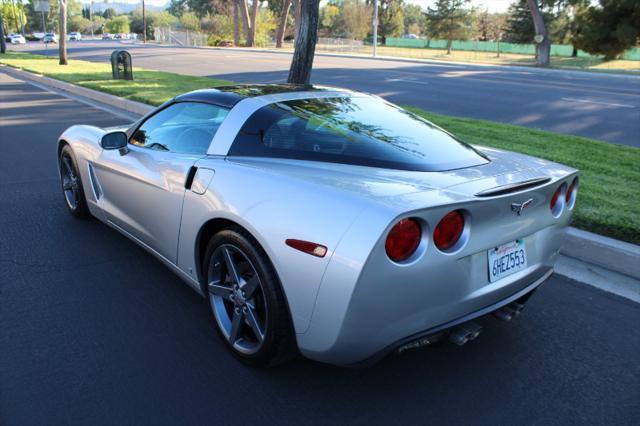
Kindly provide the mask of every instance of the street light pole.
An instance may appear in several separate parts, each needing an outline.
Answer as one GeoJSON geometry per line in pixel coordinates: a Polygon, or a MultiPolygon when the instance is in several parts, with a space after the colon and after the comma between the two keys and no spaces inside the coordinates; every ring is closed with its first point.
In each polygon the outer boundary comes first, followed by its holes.
{"type": "Polygon", "coordinates": [[[374,5],[373,26],[373,57],[376,57],[377,53],[376,51],[377,49],[377,41],[378,19],[378,0],[374,0],[374,5]]]}
{"type": "Polygon", "coordinates": [[[146,1],[142,0],[142,8],[143,26],[143,43],[146,43],[146,21],[145,6],[145,2],[146,1]]]}

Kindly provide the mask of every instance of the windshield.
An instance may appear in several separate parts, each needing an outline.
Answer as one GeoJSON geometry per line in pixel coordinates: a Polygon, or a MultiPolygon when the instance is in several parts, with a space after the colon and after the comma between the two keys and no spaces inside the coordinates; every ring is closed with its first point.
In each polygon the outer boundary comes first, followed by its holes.
{"type": "Polygon", "coordinates": [[[425,120],[405,110],[374,97],[356,95],[351,97],[319,98],[287,101],[269,105],[255,112],[243,126],[229,151],[229,155],[269,157],[341,163],[395,169],[419,171],[440,171],[485,164],[488,160],[476,150],[425,120]]]}

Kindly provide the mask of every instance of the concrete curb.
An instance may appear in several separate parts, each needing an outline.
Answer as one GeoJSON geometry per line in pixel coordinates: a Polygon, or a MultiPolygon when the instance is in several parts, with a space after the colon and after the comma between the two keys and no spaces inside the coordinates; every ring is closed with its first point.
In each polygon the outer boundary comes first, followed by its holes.
{"type": "Polygon", "coordinates": [[[609,270],[640,280],[640,246],[574,228],[570,228],[566,235],[561,253],[566,256],[609,270]]]}
{"type": "Polygon", "coordinates": [[[0,70],[13,77],[56,89],[61,92],[65,92],[101,103],[129,112],[142,116],[153,110],[153,107],[139,102],[129,100],[105,93],[58,80],[37,74],[14,68],[7,66],[1,66],[0,70]]]}
{"type": "MultiPolygon", "coordinates": [[[[608,271],[628,277],[628,281],[640,283],[640,246],[570,227],[566,235],[561,255],[587,265],[585,268],[566,268],[558,269],[557,273],[579,281],[602,288],[597,282],[602,280],[603,272],[596,281],[578,271],[590,270],[608,271]]],[[[56,89],[62,92],[81,97],[140,116],[144,115],[153,110],[154,107],[141,103],[120,98],[116,96],[100,92],[14,68],[4,66],[0,69],[13,77],[56,89]]],[[[611,289],[603,288],[607,291],[611,289]]]]}
{"type": "MultiPolygon", "coordinates": [[[[439,66],[488,68],[492,67],[499,68],[505,67],[512,70],[531,72],[538,72],[544,75],[551,75],[563,73],[575,76],[592,77],[594,76],[606,78],[607,77],[634,80],[640,80],[640,75],[609,72],[588,71],[576,69],[550,68],[542,68],[534,66],[525,66],[502,64],[480,63],[472,62],[450,61],[431,59],[412,58],[391,56],[382,55],[372,56],[344,53],[320,52],[315,52],[316,56],[371,60],[378,61],[386,61],[441,65],[439,66]]],[[[264,48],[230,47],[202,46],[189,46],[169,45],[151,42],[147,42],[145,45],[157,47],[223,50],[228,50],[242,52],[272,53],[286,55],[292,55],[293,51],[264,48]]],[[[133,44],[142,45],[139,41],[133,44]]]]}

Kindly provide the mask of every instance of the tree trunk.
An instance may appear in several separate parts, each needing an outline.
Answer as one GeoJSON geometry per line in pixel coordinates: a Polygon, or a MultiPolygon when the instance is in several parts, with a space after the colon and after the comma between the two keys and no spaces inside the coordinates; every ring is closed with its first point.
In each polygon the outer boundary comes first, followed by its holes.
{"type": "Polygon", "coordinates": [[[531,12],[534,24],[536,35],[542,37],[541,43],[536,43],[536,60],[538,65],[543,66],[549,66],[550,62],[550,41],[542,13],[541,12],[538,5],[537,0],[527,0],[527,3],[531,12]]]}
{"type": "Polygon", "coordinates": [[[234,46],[239,46],[240,42],[240,13],[239,15],[240,8],[238,0],[234,0],[233,6],[234,26],[234,46]]]}
{"type": "Polygon", "coordinates": [[[289,11],[291,4],[291,0],[284,0],[285,4],[284,2],[282,13],[277,31],[276,38],[276,48],[282,48],[286,31],[286,27],[289,11]]]}
{"type": "Polygon", "coordinates": [[[577,57],[578,53],[578,49],[574,46],[573,45],[572,53],[571,57],[577,57]]]}
{"type": "Polygon", "coordinates": [[[4,24],[2,14],[0,10],[0,54],[2,54],[6,53],[6,43],[4,29],[4,24]]]}
{"type": "Polygon", "coordinates": [[[451,54],[452,44],[452,39],[448,39],[447,42],[447,54],[449,55],[451,54]]]}
{"type": "Polygon", "coordinates": [[[247,2],[247,0],[238,0],[240,8],[240,13],[242,20],[243,27],[245,32],[245,40],[248,45],[249,41],[251,31],[251,27],[247,2]]]}
{"type": "Polygon", "coordinates": [[[256,24],[259,5],[259,0],[253,0],[251,14],[250,18],[251,18],[250,30],[249,34],[247,38],[247,46],[252,47],[256,47],[256,24]]]}
{"type": "Polygon", "coordinates": [[[58,42],[59,42],[59,65],[68,65],[67,56],[67,0],[59,0],[60,13],[59,26],[59,30],[60,34],[58,42]]]}
{"type": "Polygon", "coordinates": [[[303,0],[292,0],[292,6],[293,4],[295,11],[294,9],[295,14],[294,21],[295,25],[294,30],[294,40],[298,38],[299,31],[300,29],[301,15],[301,11],[302,7],[301,2],[303,0]]]}
{"type": "Polygon", "coordinates": [[[288,77],[288,82],[295,84],[309,84],[317,39],[317,33],[319,18],[319,0],[302,0],[299,31],[295,41],[295,49],[288,77]]]}
{"type": "Polygon", "coordinates": [[[20,14],[19,13],[20,20],[21,32],[20,32],[23,36],[25,35],[24,20],[24,6],[22,3],[22,1],[20,1],[20,7],[21,5],[20,14]]]}

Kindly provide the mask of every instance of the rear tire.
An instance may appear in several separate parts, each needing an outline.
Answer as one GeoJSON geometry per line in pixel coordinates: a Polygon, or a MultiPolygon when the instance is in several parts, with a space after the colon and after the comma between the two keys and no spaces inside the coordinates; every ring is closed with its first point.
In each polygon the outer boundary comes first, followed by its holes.
{"type": "Polygon", "coordinates": [[[242,228],[233,227],[221,231],[214,235],[207,246],[203,267],[203,276],[207,281],[207,299],[216,329],[232,353],[245,364],[256,367],[273,366],[292,359],[296,354],[295,338],[286,300],[278,277],[273,266],[264,251],[253,237],[242,228]]]}
{"type": "Polygon", "coordinates": [[[86,199],[78,165],[70,145],[65,145],[62,149],[58,160],[59,170],[63,196],[69,212],[76,218],[81,219],[89,218],[90,214],[86,199]]]}

